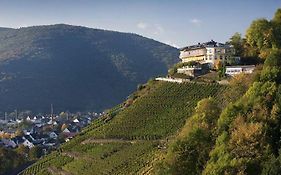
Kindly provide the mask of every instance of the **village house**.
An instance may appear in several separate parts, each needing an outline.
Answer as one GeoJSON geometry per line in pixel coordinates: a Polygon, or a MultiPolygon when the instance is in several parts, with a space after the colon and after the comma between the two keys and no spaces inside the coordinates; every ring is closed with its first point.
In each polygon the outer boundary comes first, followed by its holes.
{"type": "Polygon", "coordinates": [[[12,148],[12,149],[16,148],[20,145],[23,145],[29,148],[36,146],[44,147],[45,150],[55,149],[59,144],[65,141],[68,141],[74,137],[77,133],[81,131],[81,129],[91,123],[92,120],[97,117],[93,114],[84,114],[76,115],[78,114],[72,115],[70,114],[67,118],[58,116],[54,117],[50,116],[44,116],[40,115],[32,116],[31,115],[20,119],[5,120],[1,120],[1,125],[2,129],[0,132],[1,137],[0,139],[0,143],[3,147],[12,148]],[[8,123],[14,123],[18,124],[18,120],[21,122],[27,122],[29,126],[22,130],[23,135],[19,136],[15,134],[17,130],[13,127],[9,127],[8,123]],[[61,124],[67,124],[67,128],[62,131],[58,129],[61,124]],[[59,138],[63,135],[63,139],[59,138]]]}
{"type": "Polygon", "coordinates": [[[66,128],[61,132],[64,133],[70,133],[70,130],[67,128],[66,128]]]}
{"type": "Polygon", "coordinates": [[[24,146],[29,148],[29,149],[34,147],[34,144],[30,141],[26,139],[25,139],[23,143],[24,146]]]}
{"type": "Polygon", "coordinates": [[[72,121],[75,123],[79,123],[79,120],[77,118],[72,121]]]}

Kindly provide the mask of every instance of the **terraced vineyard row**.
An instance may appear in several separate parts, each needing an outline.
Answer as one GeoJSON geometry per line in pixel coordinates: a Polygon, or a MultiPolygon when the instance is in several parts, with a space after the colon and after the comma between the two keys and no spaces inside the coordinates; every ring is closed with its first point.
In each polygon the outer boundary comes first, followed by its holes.
{"type": "Polygon", "coordinates": [[[167,136],[173,133],[183,126],[186,118],[191,115],[197,103],[200,99],[212,96],[220,100],[220,94],[225,88],[219,85],[213,84],[198,84],[194,83],[178,84],[158,82],[157,87],[153,92],[139,98],[133,105],[119,113],[111,122],[107,123],[103,126],[88,132],[92,137],[101,138],[111,138],[134,139],[145,139],[149,140],[165,138],[167,136]]]}
{"type": "Polygon", "coordinates": [[[73,158],[66,156],[64,156],[57,152],[55,152],[47,156],[43,159],[42,159],[37,162],[32,166],[26,169],[24,172],[20,173],[20,175],[24,175],[39,174],[45,175],[46,174],[51,174],[47,171],[47,167],[48,168],[51,166],[58,168],[60,168],[67,163],[71,162],[73,159],[73,158]]]}
{"type": "Polygon", "coordinates": [[[63,167],[63,169],[74,174],[111,174],[130,173],[139,171],[142,167],[146,165],[146,161],[150,155],[146,153],[152,151],[158,145],[157,144],[146,141],[141,142],[132,144],[126,143],[95,144],[90,147],[86,146],[90,149],[82,149],[78,158],[63,167]]]}

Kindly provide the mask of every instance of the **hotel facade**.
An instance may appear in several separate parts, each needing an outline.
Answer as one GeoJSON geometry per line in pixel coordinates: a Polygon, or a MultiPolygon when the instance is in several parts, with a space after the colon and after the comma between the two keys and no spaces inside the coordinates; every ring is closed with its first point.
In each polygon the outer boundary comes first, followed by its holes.
{"type": "Polygon", "coordinates": [[[202,64],[209,64],[210,68],[211,66],[212,68],[217,61],[222,61],[220,62],[224,63],[231,59],[239,60],[239,57],[234,57],[235,53],[235,50],[232,45],[219,43],[212,40],[211,41],[204,43],[199,43],[196,45],[188,46],[181,49],[180,48],[180,53],[179,57],[183,63],[184,62],[196,61],[202,64]]]}

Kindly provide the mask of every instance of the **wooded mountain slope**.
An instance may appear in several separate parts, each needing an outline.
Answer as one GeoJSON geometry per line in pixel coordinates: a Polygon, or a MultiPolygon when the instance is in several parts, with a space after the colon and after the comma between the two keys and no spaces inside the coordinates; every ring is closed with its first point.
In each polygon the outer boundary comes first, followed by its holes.
{"type": "Polygon", "coordinates": [[[113,106],[123,101],[129,94],[135,90],[137,85],[145,82],[150,78],[167,72],[168,67],[178,61],[178,50],[162,43],[134,34],[109,31],[69,25],[59,24],[60,25],[38,26],[16,29],[0,28],[0,111],[26,110],[31,110],[35,112],[47,112],[50,108],[50,103],[54,105],[56,111],[83,111],[87,110],[96,111],[100,111],[113,106]]]}

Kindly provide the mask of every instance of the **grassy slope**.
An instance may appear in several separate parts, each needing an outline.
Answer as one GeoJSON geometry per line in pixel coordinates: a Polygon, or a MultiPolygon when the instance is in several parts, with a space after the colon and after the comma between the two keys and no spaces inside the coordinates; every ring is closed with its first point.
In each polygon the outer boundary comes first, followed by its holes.
{"type": "Polygon", "coordinates": [[[159,82],[151,82],[143,89],[134,94],[136,98],[129,107],[121,108],[122,105],[112,109],[108,115],[96,121],[90,126],[86,128],[81,134],[69,142],[63,145],[60,151],[47,156],[26,170],[23,174],[49,174],[52,172],[62,173],[81,174],[137,174],[145,170],[149,170],[149,166],[154,157],[155,153],[165,144],[167,138],[177,132],[184,124],[187,117],[191,115],[194,108],[199,100],[206,97],[213,96],[218,100],[222,100],[220,95],[226,88],[215,84],[197,84],[195,83],[179,84],[159,82]]]}

